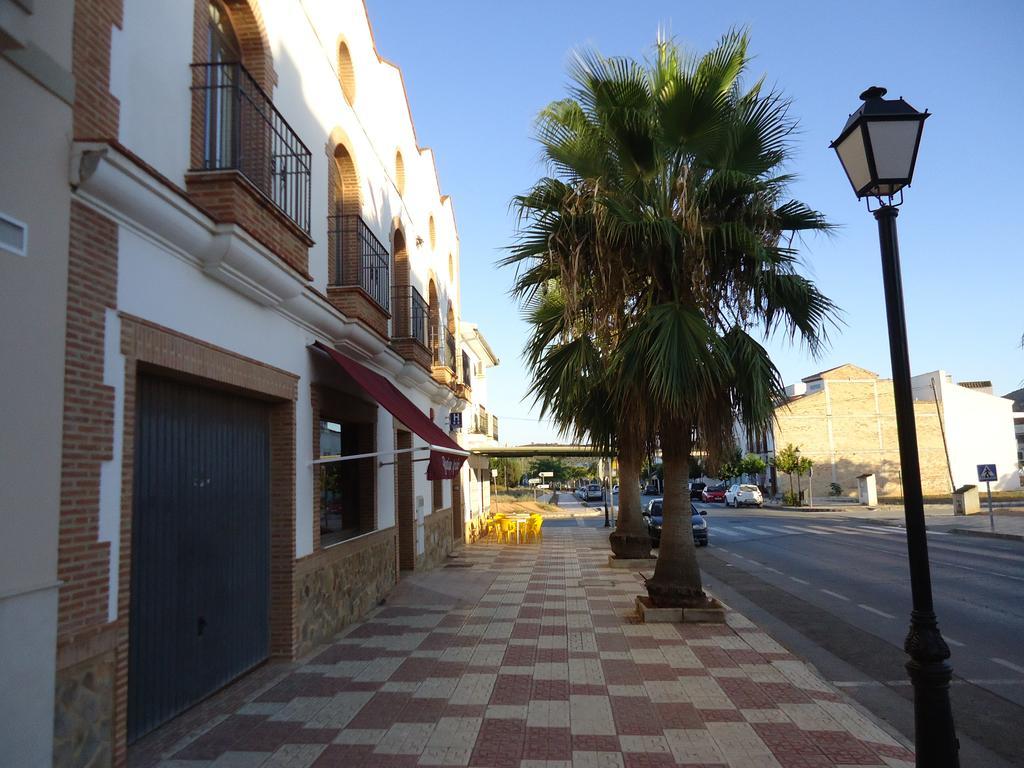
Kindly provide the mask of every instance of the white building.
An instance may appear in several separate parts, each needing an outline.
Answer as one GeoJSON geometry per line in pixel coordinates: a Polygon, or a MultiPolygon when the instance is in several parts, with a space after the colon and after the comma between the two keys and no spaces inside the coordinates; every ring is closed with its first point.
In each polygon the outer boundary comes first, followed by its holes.
{"type": "MultiPolygon", "coordinates": [[[[488,412],[487,370],[501,363],[476,325],[463,322],[461,328],[462,354],[462,367],[465,385],[467,389],[467,403],[462,415],[462,430],[459,437],[460,444],[468,450],[484,449],[498,445],[498,417],[488,412]]],[[[462,468],[460,474],[460,481],[464,522],[468,531],[476,533],[480,532],[480,518],[490,513],[491,477],[489,462],[486,456],[472,455],[462,468]]]]}
{"type": "Polygon", "coordinates": [[[915,400],[936,400],[941,410],[942,428],[954,486],[978,485],[977,464],[996,464],[999,480],[991,484],[993,490],[1011,490],[1019,487],[1017,471],[1017,446],[1014,432],[1013,401],[993,394],[991,382],[966,382],[954,383],[952,374],[939,370],[912,377],[912,386],[915,400]]]}
{"type": "Polygon", "coordinates": [[[0,143],[4,154],[0,176],[0,339],[2,410],[0,437],[0,651],[0,764],[39,767],[51,763],[53,751],[54,662],[58,599],[57,563],[62,453],[61,440],[70,193],[67,172],[75,84],[72,74],[72,11],[69,3],[0,0],[0,143]]]}
{"type": "Polygon", "coordinates": [[[3,466],[0,606],[4,623],[2,653],[4,738],[14,724],[20,741],[3,756],[48,754],[57,765],[126,765],[128,745],[268,657],[295,658],[375,606],[406,570],[438,563],[465,534],[452,483],[467,452],[448,437],[449,412],[466,408],[460,336],[459,243],[451,201],[439,188],[432,152],[417,142],[400,71],[377,54],[365,7],[359,0],[295,3],[284,0],[198,0],[190,4],[126,0],[80,0],[65,19],[47,4],[0,1],[1,74],[4,115],[25,114],[26,122],[2,121],[10,162],[0,178],[0,212],[30,225],[28,258],[0,251],[5,362],[13,362],[19,376],[9,378],[19,420],[3,439],[20,463],[3,466]],[[9,45],[25,32],[36,47],[13,68],[9,45]],[[39,13],[11,31],[7,22],[35,5],[39,13]],[[73,109],[60,74],[62,66],[74,75],[73,109]],[[7,633],[8,618],[17,618],[20,633],[7,633]]]}

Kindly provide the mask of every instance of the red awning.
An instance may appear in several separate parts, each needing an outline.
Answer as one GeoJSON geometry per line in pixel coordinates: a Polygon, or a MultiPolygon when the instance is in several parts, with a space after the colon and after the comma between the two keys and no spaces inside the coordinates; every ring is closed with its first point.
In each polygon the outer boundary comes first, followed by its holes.
{"type": "Polygon", "coordinates": [[[385,378],[337,351],[320,342],[314,342],[313,347],[325,353],[364,391],[407,427],[428,443],[431,449],[427,472],[427,479],[449,479],[455,477],[466,458],[465,451],[411,401],[393,384],[385,378]]]}

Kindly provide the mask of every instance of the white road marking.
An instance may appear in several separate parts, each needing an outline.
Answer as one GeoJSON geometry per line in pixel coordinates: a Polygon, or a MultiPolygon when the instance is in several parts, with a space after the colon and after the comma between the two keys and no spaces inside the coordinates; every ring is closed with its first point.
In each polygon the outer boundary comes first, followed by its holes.
{"type": "Polygon", "coordinates": [[[805,585],[809,585],[810,583],[811,582],[795,577],[791,576],[789,577],[792,581],[805,585]]]}
{"type": "Polygon", "coordinates": [[[740,535],[733,531],[726,528],[717,527],[710,531],[714,536],[723,535],[730,538],[740,535]]]}
{"type": "Polygon", "coordinates": [[[896,617],[892,615],[874,608],[870,606],[863,604],[858,604],[858,606],[865,610],[873,613],[880,616],[890,619],[895,619],[896,617]]]}
{"type": "Polygon", "coordinates": [[[750,526],[744,526],[736,525],[732,527],[739,531],[760,536],[765,534],[765,532],[750,526]]]}
{"type": "Polygon", "coordinates": [[[992,657],[990,660],[1004,667],[1008,668],[1021,674],[1024,674],[1024,667],[1000,658],[992,657]]]}
{"type": "Polygon", "coordinates": [[[863,525],[862,528],[888,534],[905,534],[905,529],[893,526],[883,526],[863,525]]]}
{"type": "Polygon", "coordinates": [[[836,592],[825,589],[821,589],[820,591],[828,595],[844,601],[849,601],[850,599],[843,595],[836,592]]]}
{"type": "Polygon", "coordinates": [[[944,640],[950,645],[958,647],[964,647],[965,645],[964,643],[951,638],[947,635],[943,635],[944,640]]]}
{"type": "Polygon", "coordinates": [[[768,566],[764,566],[764,569],[770,572],[781,575],[785,575],[780,571],[774,568],[768,566]]]}
{"type": "Polygon", "coordinates": [[[812,525],[808,525],[807,528],[817,533],[820,533],[826,535],[831,535],[836,532],[830,528],[821,526],[812,525]]]}
{"type": "Polygon", "coordinates": [[[783,527],[790,531],[798,533],[803,534],[807,533],[807,531],[804,527],[789,525],[785,525],[781,527],[783,527]]]}

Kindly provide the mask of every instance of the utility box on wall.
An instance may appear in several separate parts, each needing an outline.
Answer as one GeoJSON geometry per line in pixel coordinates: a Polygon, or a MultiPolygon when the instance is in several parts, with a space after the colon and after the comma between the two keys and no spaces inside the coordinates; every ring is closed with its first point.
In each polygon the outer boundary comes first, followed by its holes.
{"type": "Polygon", "coordinates": [[[874,474],[869,473],[857,476],[859,499],[860,503],[868,506],[877,506],[878,502],[877,496],[876,479],[874,474]]]}
{"type": "Polygon", "coordinates": [[[968,515],[980,513],[980,503],[978,491],[976,485],[966,485],[956,489],[953,493],[953,505],[954,515],[968,515]]]}

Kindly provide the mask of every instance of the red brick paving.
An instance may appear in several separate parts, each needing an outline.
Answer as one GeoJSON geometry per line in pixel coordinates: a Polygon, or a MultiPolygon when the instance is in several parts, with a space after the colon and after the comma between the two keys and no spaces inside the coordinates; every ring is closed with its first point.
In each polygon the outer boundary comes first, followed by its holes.
{"type": "MultiPolygon", "coordinates": [[[[205,732],[197,731],[193,712],[135,746],[129,758],[134,768],[151,768],[170,758],[176,768],[206,768],[230,751],[253,767],[272,754],[296,768],[410,768],[443,759],[480,768],[520,768],[521,760],[573,762],[574,753],[612,753],[624,768],[665,768],[676,765],[672,754],[664,751],[670,732],[708,730],[714,740],[739,732],[716,724],[747,722],[743,711],[771,713],[771,723],[759,714],[746,732],[784,768],[824,768],[837,765],[878,766],[886,757],[911,763],[913,754],[877,729],[878,741],[865,741],[845,731],[802,730],[779,709],[779,704],[829,702],[844,706],[842,692],[804,689],[791,682],[756,683],[743,670],[795,658],[787,653],[766,653],[739,647],[751,626],[685,625],[643,627],[632,614],[632,599],[642,588],[635,575],[609,571],[604,548],[596,548],[594,531],[552,531],[541,546],[470,545],[463,555],[475,563],[472,574],[483,586],[453,605],[401,605],[401,585],[386,605],[299,664],[254,674],[195,710],[228,714],[205,732]],[[714,682],[733,707],[699,708],[684,700],[651,700],[652,695],[681,697],[702,678],[714,682]],[[675,668],[647,651],[686,645],[702,665],[696,668],[675,668]],[[551,702],[550,721],[535,727],[532,702],[551,702]],[[421,638],[413,656],[405,641],[411,633],[421,638]],[[546,679],[524,673],[543,663],[546,679]],[[713,676],[708,670],[732,670],[732,676],[713,676]],[[608,686],[630,686],[616,694],[610,697],[608,686]],[[421,696],[413,696],[419,686],[432,686],[421,696]],[[371,662],[393,659],[400,663],[376,665],[371,662]]],[[[449,584],[459,576],[440,570],[410,578],[449,584]]],[[[728,744],[722,742],[722,761],[704,763],[705,768],[727,767],[728,744]]],[[[694,691],[716,690],[710,681],[694,691]]]]}

